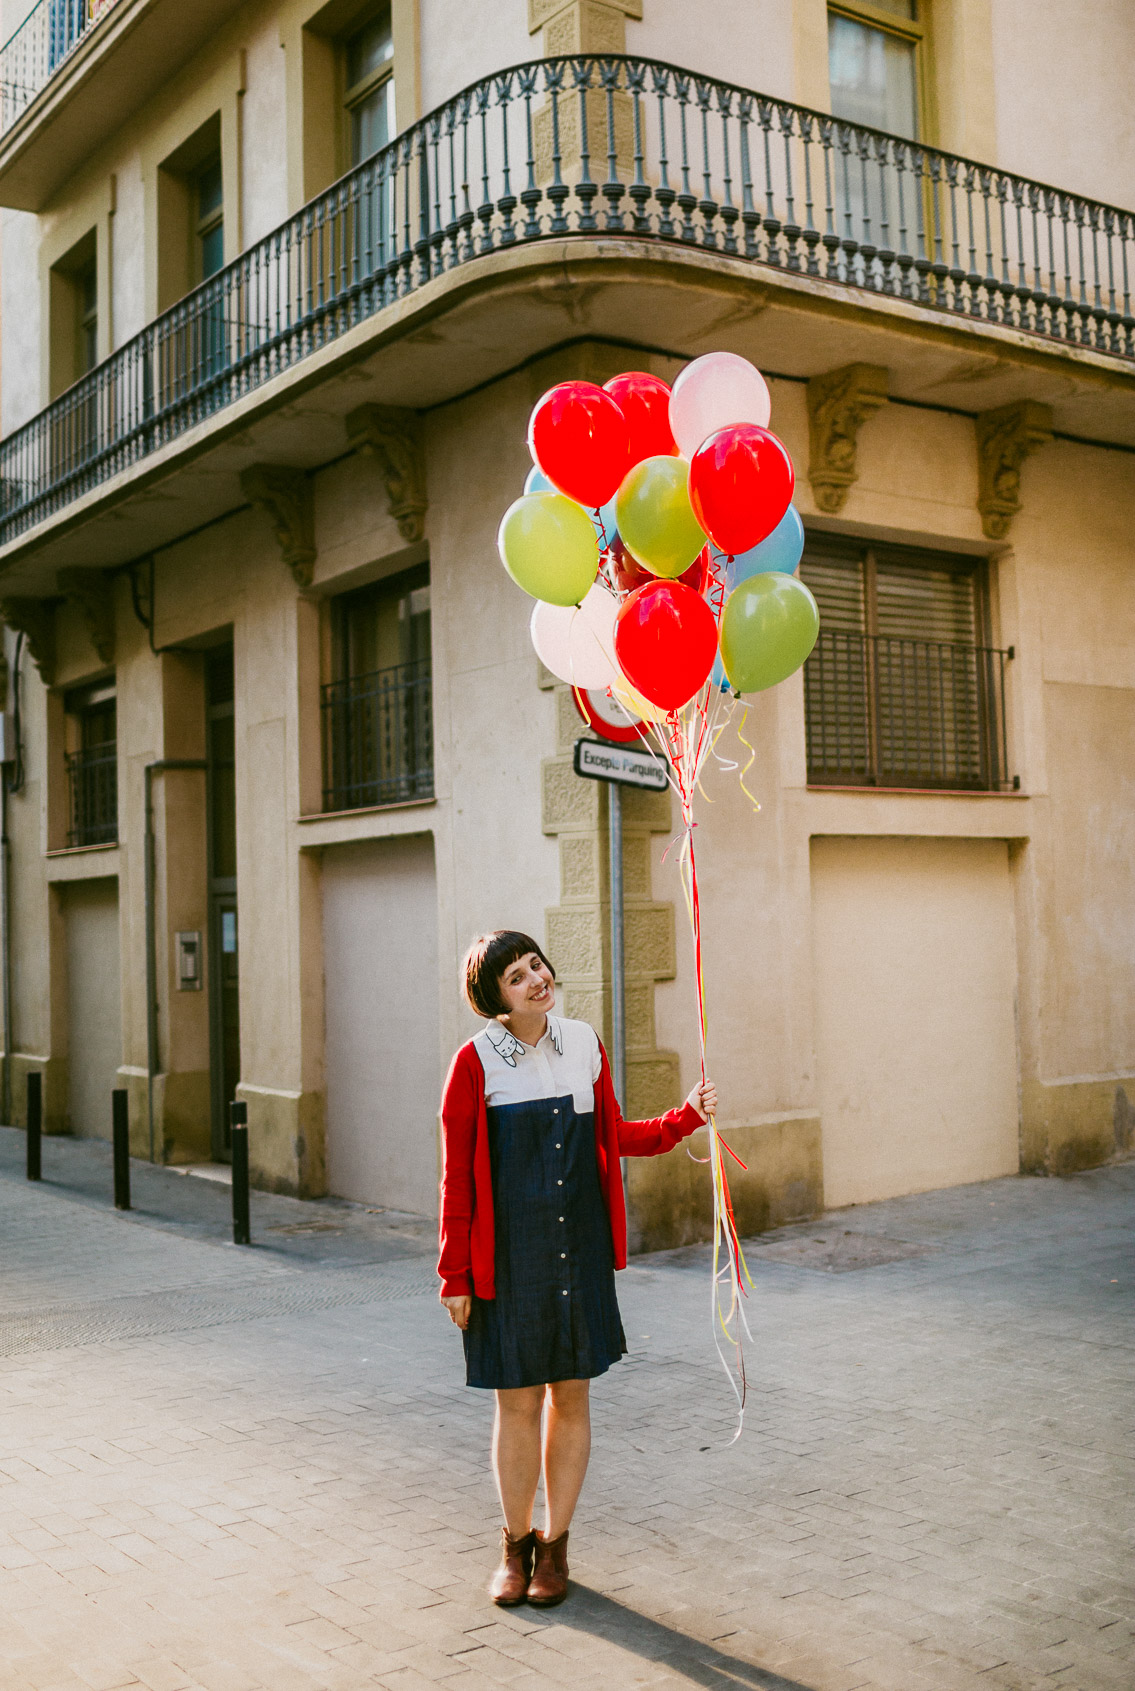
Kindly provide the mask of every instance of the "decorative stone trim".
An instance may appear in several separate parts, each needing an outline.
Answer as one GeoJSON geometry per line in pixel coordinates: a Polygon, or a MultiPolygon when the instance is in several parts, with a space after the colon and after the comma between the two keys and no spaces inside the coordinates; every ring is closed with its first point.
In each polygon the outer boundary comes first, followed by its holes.
{"type": "Polygon", "coordinates": [[[24,635],[28,651],[39,672],[44,685],[50,687],[54,681],[56,665],[55,609],[53,601],[24,597],[0,598],[0,617],[10,628],[24,635]]]}
{"type": "Polygon", "coordinates": [[[390,512],[404,540],[413,543],[423,539],[425,514],[428,506],[425,463],[420,417],[411,409],[367,403],[348,413],[345,420],[349,443],[358,453],[375,458],[385,484],[390,512]]]}
{"type": "Polygon", "coordinates": [[[888,373],[885,368],[860,362],[811,378],[807,384],[810,448],[809,477],[816,502],[821,511],[835,514],[843,508],[850,487],[857,479],[857,436],[862,424],[888,400],[888,373]]]}
{"type": "Polygon", "coordinates": [[[95,568],[69,567],[58,570],[57,579],[60,592],[77,605],[82,615],[95,651],[102,663],[110,667],[115,661],[116,637],[114,581],[107,571],[95,568]]]}
{"type": "Polygon", "coordinates": [[[547,56],[561,52],[626,52],[625,18],[643,19],[643,0],[528,0],[528,27],[530,35],[545,28],[544,52],[547,56]],[[573,44],[565,47],[551,44],[548,37],[570,35],[573,44]],[[617,42],[610,41],[613,34],[617,42]]]}
{"type": "Polygon", "coordinates": [[[1012,518],[1020,508],[1020,470],[1027,455],[1053,438],[1052,407],[1039,402],[1026,400],[976,415],[975,422],[977,443],[979,488],[977,506],[982,518],[983,531],[989,539],[1002,540],[1007,536],[1012,518]]]}
{"type": "Polygon", "coordinates": [[[241,473],[241,487],[247,499],[267,512],[283,559],[300,589],[311,586],[316,555],[314,539],[313,499],[310,479],[303,469],[283,465],[256,464],[241,473]]]}

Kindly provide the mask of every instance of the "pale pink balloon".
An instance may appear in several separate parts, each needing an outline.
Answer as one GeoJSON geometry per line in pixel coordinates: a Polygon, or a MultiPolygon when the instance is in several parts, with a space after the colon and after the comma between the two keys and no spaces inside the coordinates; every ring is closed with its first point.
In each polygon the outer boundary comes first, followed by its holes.
{"type": "Polygon", "coordinates": [[[719,429],[738,423],[752,423],[767,429],[771,413],[771,398],[763,376],[749,361],[733,353],[722,351],[702,356],[687,365],[674,382],[669,407],[671,429],[682,456],[689,460],[708,437],[719,429]]]}
{"type": "Polygon", "coordinates": [[[560,679],[583,690],[609,688],[619,675],[614,653],[614,629],[619,603],[606,588],[595,583],[578,607],[560,607],[538,600],[533,610],[530,627],[533,646],[544,665],[560,679]]]}

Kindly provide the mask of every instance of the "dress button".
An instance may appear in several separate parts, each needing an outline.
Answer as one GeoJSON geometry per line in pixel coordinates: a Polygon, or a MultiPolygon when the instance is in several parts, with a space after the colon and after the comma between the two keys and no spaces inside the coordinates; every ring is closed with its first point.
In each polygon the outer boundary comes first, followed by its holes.
{"type": "Polygon", "coordinates": [[[558,1109],[559,1108],[557,1108],[553,1110],[553,1114],[557,1115],[560,1113],[558,1109]]]}
{"type": "Polygon", "coordinates": [[[566,1253],[561,1253],[561,1260],[566,1260],[566,1253]]]}
{"type": "Polygon", "coordinates": [[[557,1186],[562,1186],[563,1182],[562,1179],[557,1181],[557,1186]]]}
{"type": "Polygon", "coordinates": [[[561,1215],[558,1219],[560,1223],[564,1223],[564,1217],[561,1215]]]}
{"type": "Polygon", "coordinates": [[[569,1292],[565,1288],[562,1293],[563,1296],[567,1296],[569,1292]]]}
{"type": "Polygon", "coordinates": [[[555,1148],[559,1149],[562,1148],[561,1143],[557,1141],[555,1148]]]}

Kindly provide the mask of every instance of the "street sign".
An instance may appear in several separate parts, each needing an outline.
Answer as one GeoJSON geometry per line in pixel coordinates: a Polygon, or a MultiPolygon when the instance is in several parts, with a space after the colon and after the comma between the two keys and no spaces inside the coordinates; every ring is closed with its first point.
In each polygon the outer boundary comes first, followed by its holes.
{"type": "Polygon", "coordinates": [[[647,751],[580,738],[574,744],[574,772],[582,777],[659,791],[668,787],[668,773],[664,762],[647,751]]]}
{"type": "Polygon", "coordinates": [[[629,712],[604,689],[585,690],[578,687],[572,687],[572,696],[577,710],[587,727],[603,740],[621,744],[638,744],[647,735],[647,725],[629,712]]]}

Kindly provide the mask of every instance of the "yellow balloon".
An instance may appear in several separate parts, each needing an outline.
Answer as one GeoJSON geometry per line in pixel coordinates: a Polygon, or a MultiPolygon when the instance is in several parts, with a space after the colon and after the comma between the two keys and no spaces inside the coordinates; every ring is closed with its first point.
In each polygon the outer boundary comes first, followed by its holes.
{"type": "Polygon", "coordinates": [[[621,675],[611,685],[609,691],[619,704],[632,715],[644,721],[662,722],[666,721],[667,711],[648,700],[634,688],[621,675]]]}
{"type": "Polygon", "coordinates": [[[627,548],[638,563],[655,574],[672,579],[681,576],[697,558],[707,540],[693,513],[688,494],[689,465],[685,459],[672,456],[655,456],[644,459],[628,472],[616,495],[616,516],[618,531],[627,548]]]}
{"type": "Polygon", "coordinates": [[[522,589],[535,598],[559,606],[579,605],[596,578],[599,559],[597,538],[590,516],[581,506],[560,493],[537,492],[517,499],[503,516],[498,533],[498,552],[507,571],[522,589]]]}

